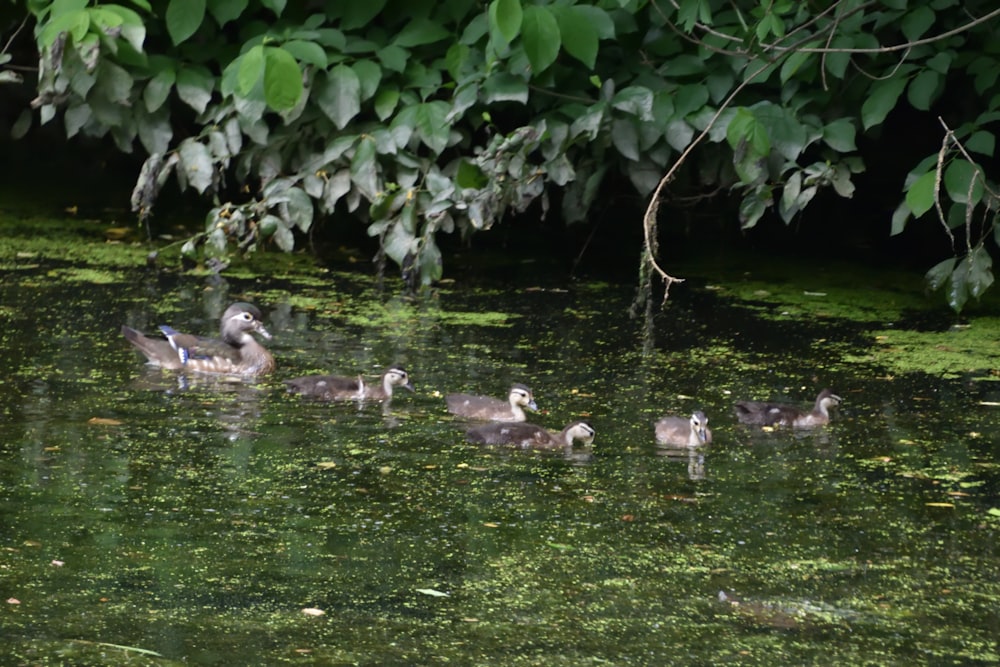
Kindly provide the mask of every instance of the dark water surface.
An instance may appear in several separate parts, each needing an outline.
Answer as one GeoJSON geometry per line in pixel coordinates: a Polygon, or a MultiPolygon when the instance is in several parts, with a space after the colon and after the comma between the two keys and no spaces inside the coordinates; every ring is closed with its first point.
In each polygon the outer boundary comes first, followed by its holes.
{"type": "Polygon", "coordinates": [[[3,354],[0,364],[0,628],[7,664],[625,665],[986,664],[1000,663],[1000,554],[998,548],[1000,389],[988,374],[950,379],[890,373],[862,360],[871,341],[860,326],[832,319],[767,319],[694,281],[674,289],[674,301],[655,321],[655,344],[644,349],[641,325],[626,316],[633,287],[581,282],[446,287],[415,301],[376,293],[356,279],[332,272],[321,279],[218,280],[122,271],[106,281],[64,280],[45,264],[6,269],[0,287],[3,354]],[[215,333],[220,312],[234,300],[251,300],[263,308],[280,370],[263,382],[230,382],[149,370],[118,333],[122,323],[149,331],[162,322],[193,333],[215,333]],[[500,396],[516,380],[531,385],[542,412],[531,419],[553,429],[586,417],[598,432],[591,456],[497,450],[464,443],[461,425],[445,412],[443,394],[461,390],[500,396]],[[280,380],[312,372],[373,373],[393,362],[407,367],[419,392],[397,396],[391,407],[317,404],[284,393],[280,380]],[[781,398],[807,404],[824,385],[845,398],[832,426],[810,433],[752,430],[735,424],[731,403],[738,398],[781,398]],[[651,423],[662,414],[697,410],[707,412],[716,442],[695,453],[665,451],[655,447],[651,423]]]}

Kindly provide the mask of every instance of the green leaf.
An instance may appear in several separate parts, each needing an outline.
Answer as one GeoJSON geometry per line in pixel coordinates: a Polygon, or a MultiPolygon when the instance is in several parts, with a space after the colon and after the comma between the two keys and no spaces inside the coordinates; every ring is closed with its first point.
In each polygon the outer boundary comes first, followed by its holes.
{"type": "Polygon", "coordinates": [[[654,95],[650,89],[642,86],[629,86],[616,93],[610,102],[614,109],[633,115],[641,120],[653,121],[653,113],[654,95]]]}
{"type": "Polygon", "coordinates": [[[280,17],[284,10],[287,0],[260,0],[261,5],[270,10],[278,17],[280,17]]]}
{"type": "Polygon", "coordinates": [[[977,299],[993,284],[994,280],[992,273],[992,259],[988,251],[980,243],[967,258],[968,266],[968,277],[967,282],[970,294],[977,299]]]}
{"type": "Polygon", "coordinates": [[[165,17],[168,32],[175,46],[184,42],[196,32],[203,22],[206,10],[206,0],[169,0],[165,17]]]}
{"type": "Polygon", "coordinates": [[[409,51],[397,45],[393,44],[377,50],[376,55],[384,68],[392,71],[401,73],[405,71],[409,56],[409,51]]]}
{"type": "Polygon", "coordinates": [[[947,300],[949,304],[955,312],[960,313],[968,299],[970,291],[970,287],[968,282],[969,272],[969,262],[964,259],[957,263],[948,280],[947,287],[947,300]]]}
{"type": "Polygon", "coordinates": [[[890,235],[893,236],[900,234],[904,229],[911,215],[911,211],[904,201],[899,204],[892,215],[890,235]]]}
{"type": "Polygon", "coordinates": [[[561,37],[559,27],[552,13],[547,7],[539,5],[529,5],[524,8],[521,35],[525,52],[531,65],[532,72],[536,76],[548,68],[557,58],[561,44],[561,37]]]}
{"type": "Polygon", "coordinates": [[[247,8],[249,0],[208,0],[207,8],[214,18],[220,27],[240,17],[247,8]]]}
{"type": "Polygon", "coordinates": [[[206,146],[193,138],[189,138],[181,142],[179,149],[180,167],[186,180],[199,194],[203,194],[213,183],[213,166],[210,154],[206,146]]]}
{"type": "Polygon", "coordinates": [[[705,85],[697,84],[688,84],[677,89],[674,99],[675,112],[678,118],[683,118],[694,112],[703,108],[707,102],[709,93],[705,85]]]}
{"type": "Polygon", "coordinates": [[[502,71],[492,75],[484,81],[482,88],[482,101],[488,105],[496,102],[511,101],[526,104],[529,98],[528,83],[521,77],[502,71]]]}
{"type": "Polygon", "coordinates": [[[916,218],[918,218],[931,209],[934,205],[934,201],[936,190],[936,171],[932,170],[925,173],[912,183],[908,189],[905,198],[905,202],[916,218]]]}
{"type": "Polygon", "coordinates": [[[922,111],[928,111],[938,92],[941,86],[942,78],[940,74],[935,71],[928,69],[924,69],[915,77],[910,82],[907,91],[907,98],[913,107],[922,111]]]}
{"type": "Polygon", "coordinates": [[[45,25],[39,38],[41,45],[46,48],[51,47],[62,32],[74,35],[84,35],[88,32],[90,25],[90,13],[82,8],[74,11],[69,11],[55,16],[52,21],[45,25]]]}
{"type": "Polygon", "coordinates": [[[982,199],[984,184],[983,173],[980,167],[963,159],[956,159],[946,166],[943,181],[945,190],[952,201],[961,204],[978,204],[982,199]]]}
{"type": "MultiPolygon", "coordinates": [[[[780,79],[783,84],[793,77],[806,62],[817,55],[807,51],[801,51],[797,50],[791,52],[785,59],[780,71],[780,79]]],[[[814,48],[822,45],[822,42],[814,41],[805,44],[804,48],[814,48]]]]}
{"type": "Polygon", "coordinates": [[[463,189],[480,189],[486,187],[489,181],[487,177],[478,166],[467,160],[463,159],[459,161],[455,179],[456,184],[463,189]]]}
{"type": "Polygon", "coordinates": [[[203,113],[211,100],[215,85],[215,81],[210,72],[206,68],[198,66],[188,66],[181,69],[177,74],[176,86],[179,98],[199,113],[203,113]]]}
{"type": "Polygon", "coordinates": [[[362,101],[372,98],[378,91],[382,76],[382,68],[372,60],[361,59],[352,63],[351,67],[357,75],[359,82],[359,94],[362,101]]]}
{"type": "Polygon", "coordinates": [[[329,63],[326,53],[321,45],[313,41],[295,39],[286,41],[282,45],[283,48],[294,56],[299,62],[312,65],[320,69],[325,69],[329,63]]]}
{"type": "Polygon", "coordinates": [[[241,97],[248,97],[252,91],[263,78],[265,69],[265,57],[263,45],[256,45],[238,57],[239,65],[237,72],[236,91],[241,97]]]}
{"type": "MultiPolygon", "coordinates": [[[[552,12],[557,22],[563,47],[567,53],[581,62],[590,70],[594,69],[599,47],[599,39],[598,30],[593,20],[593,13],[577,5],[562,7],[552,5],[552,12]]],[[[599,7],[591,8],[604,12],[599,7]]]]}
{"type": "Polygon", "coordinates": [[[767,156],[770,152],[770,141],[766,128],[748,108],[742,107],[736,109],[736,113],[727,128],[726,137],[731,148],[736,151],[742,146],[748,147],[755,156],[767,156]]]}
{"type": "Polygon", "coordinates": [[[935,14],[933,10],[925,5],[917,5],[913,10],[905,15],[900,24],[900,28],[908,41],[915,41],[925,34],[928,29],[932,26],[935,20],[935,14]]]}
{"type": "Polygon", "coordinates": [[[351,181],[370,202],[375,199],[378,189],[378,178],[376,156],[376,141],[370,136],[362,136],[358,143],[350,167],[351,181]]]}
{"type": "Polygon", "coordinates": [[[447,30],[438,22],[425,18],[414,18],[407,22],[403,28],[397,33],[393,43],[398,46],[406,48],[434,43],[452,37],[452,33],[447,30]]]}
{"type": "Polygon", "coordinates": [[[159,71],[146,85],[143,91],[143,99],[145,107],[148,112],[153,112],[160,108],[166,101],[176,80],[176,74],[172,67],[168,66],[159,71]]]}
{"type": "Polygon", "coordinates": [[[615,147],[621,155],[630,160],[634,161],[638,161],[641,156],[639,148],[638,135],[634,119],[624,118],[626,119],[616,119],[612,122],[611,131],[611,139],[615,147]]]}
{"type": "Polygon", "coordinates": [[[291,225],[293,225],[303,232],[308,232],[312,224],[314,214],[312,200],[306,192],[299,188],[295,187],[290,187],[283,193],[287,200],[282,206],[283,218],[291,225]]]}
{"type": "Polygon", "coordinates": [[[493,0],[489,6],[489,13],[490,21],[497,29],[500,35],[505,39],[508,44],[514,40],[520,33],[523,19],[523,12],[520,0],[493,0]]]}
{"type": "Polygon", "coordinates": [[[837,151],[843,153],[851,152],[856,150],[856,142],[855,144],[856,131],[853,123],[850,118],[841,118],[823,126],[823,141],[832,148],[837,151]]]}
{"type": "Polygon", "coordinates": [[[339,129],[343,129],[360,111],[360,82],[357,75],[353,69],[345,65],[337,65],[328,72],[324,81],[317,86],[317,103],[325,114],[335,125],[339,129]]]}
{"type": "Polygon", "coordinates": [[[341,3],[337,4],[344,4],[344,11],[342,19],[338,27],[342,30],[347,31],[365,27],[383,10],[386,4],[386,0],[366,0],[341,3]]]}
{"type": "Polygon", "coordinates": [[[449,103],[440,100],[418,105],[415,122],[417,134],[423,143],[438,155],[447,148],[451,129],[446,120],[450,107],[449,103]]]}
{"type": "Polygon", "coordinates": [[[996,140],[995,136],[991,131],[980,130],[972,134],[964,143],[965,147],[970,151],[991,157],[994,156],[996,140]]]}
{"type": "Polygon", "coordinates": [[[410,253],[416,249],[417,241],[413,234],[406,229],[405,225],[400,222],[397,222],[389,228],[383,243],[383,248],[387,256],[401,266],[405,259],[410,253]]]}
{"type": "Polygon", "coordinates": [[[954,256],[942,261],[926,272],[925,279],[928,287],[931,291],[935,291],[942,287],[950,277],[958,260],[954,256]]]}
{"type": "Polygon", "coordinates": [[[282,111],[290,109],[298,103],[303,93],[302,73],[294,56],[281,47],[265,47],[264,96],[267,103],[273,110],[282,111]]]}
{"type": "Polygon", "coordinates": [[[398,104],[400,96],[399,90],[395,88],[389,88],[383,87],[375,97],[374,106],[378,119],[384,121],[392,115],[398,104]]]}
{"type": "Polygon", "coordinates": [[[908,78],[897,74],[891,78],[874,82],[870,93],[862,106],[861,114],[864,130],[868,129],[883,122],[888,114],[895,106],[900,95],[908,83],[908,78]]]}

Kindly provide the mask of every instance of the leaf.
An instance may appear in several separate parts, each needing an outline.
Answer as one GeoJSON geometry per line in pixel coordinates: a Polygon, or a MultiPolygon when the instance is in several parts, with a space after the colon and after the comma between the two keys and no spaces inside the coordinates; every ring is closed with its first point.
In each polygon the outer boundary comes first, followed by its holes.
{"type": "Polygon", "coordinates": [[[213,183],[213,167],[211,157],[207,147],[193,138],[188,138],[181,143],[179,149],[180,166],[188,182],[199,194],[203,194],[213,183]]]}
{"type": "Polygon", "coordinates": [[[488,104],[505,101],[518,102],[525,105],[529,98],[528,83],[524,78],[505,72],[498,72],[486,78],[481,89],[483,103],[488,104]]]}
{"type": "Polygon", "coordinates": [[[557,58],[561,45],[561,37],[559,28],[555,18],[552,13],[547,7],[539,5],[529,5],[524,8],[521,35],[525,52],[531,65],[532,71],[536,76],[548,68],[557,58]]]}
{"type": "Polygon", "coordinates": [[[753,113],[744,107],[736,108],[736,113],[727,128],[726,138],[730,146],[734,151],[744,145],[750,148],[755,156],[767,156],[770,152],[770,141],[766,129],[753,113]]]}
{"type": "Polygon", "coordinates": [[[395,88],[382,88],[375,97],[374,106],[376,114],[380,121],[384,121],[392,115],[398,104],[400,96],[399,90],[395,88]]]}
{"type": "Polygon", "coordinates": [[[968,282],[969,290],[972,296],[978,299],[993,284],[994,280],[992,273],[992,259],[988,251],[980,243],[966,259],[969,265],[968,272],[968,282]]]}
{"type": "Polygon", "coordinates": [[[88,424],[95,425],[118,426],[124,423],[120,420],[111,418],[93,417],[87,421],[88,424]]]}
{"type": "MultiPolygon", "coordinates": [[[[562,46],[567,53],[581,62],[590,70],[594,69],[599,47],[599,39],[598,30],[593,19],[593,12],[575,4],[564,8],[554,5],[551,8],[559,28],[562,46]]],[[[598,7],[591,8],[604,14],[604,10],[598,7]]]]}
{"type": "Polygon", "coordinates": [[[358,77],[359,82],[360,98],[362,101],[367,100],[375,96],[378,91],[382,76],[382,68],[372,60],[363,59],[353,62],[351,67],[358,77]]]}
{"type": "Polygon", "coordinates": [[[897,235],[903,232],[908,221],[911,215],[911,211],[904,201],[899,204],[892,215],[890,235],[893,236],[897,235]]]}
{"type": "MultiPolygon", "coordinates": [[[[400,222],[396,222],[389,229],[385,236],[383,243],[383,247],[385,254],[398,264],[402,265],[407,256],[415,250],[417,241],[413,234],[407,230],[405,225],[400,222]]],[[[413,205],[406,205],[411,208],[413,205]]]]}
{"type": "Polygon", "coordinates": [[[641,86],[629,86],[616,93],[611,101],[612,107],[617,110],[631,114],[644,121],[653,121],[653,113],[654,95],[649,88],[641,86]]]}
{"type": "Polygon", "coordinates": [[[418,105],[415,121],[416,131],[421,141],[437,154],[441,154],[447,147],[451,129],[446,120],[451,106],[446,102],[439,100],[418,105]]]}
{"type": "Polygon", "coordinates": [[[936,189],[936,171],[932,170],[927,172],[914,181],[908,189],[905,198],[905,202],[915,217],[918,218],[928,211],[933,207],[936,189]]]}
{"type": "Polygon", "coordinates": [[[871,91],[864,103],[861,111],[863,127],[867,130],[883,122],[888,114],[895,106],[900,95],[906,86],[908,81],[907,77],[898,74],[891,78],[877,81],[872,86],[871,91]]]}
{"type": "Polygon", "coordinates": [[[308,232],[312,224],[314,211],[311,198],[302,189],[295,187],[290,187],[283,194],[287,197],[287,201],[282,205],[284,211],[283,219],[303,232],[308,232]]]}
{"type": "Polygon", "coordinates": [[[248,97],[257,84],[263,79],[265,67],[264,45],[257,45],[242,54],[238,59],[239,65],[237,69],[236,92],[243,97],[248,97]]]}
{"type": "Polygon", "coordinates": [[[940,74],[930,69],[924,69],[915,77],[910,82],[907,89],[907,98],[911,105],[915,108],[922,111],[928,111],[933,101],[941,86],[942,78],[940,74]]]}
{"type": "Polygon", "coordinates": [[[143,91],[143,101],[147,111],[152,113],[159,109],[166,101],[176,80],[176,74],[173,68],[168,66],[158,72],[146,85],[143,91]]]}
{"type": "Polygon", "coordinates": [[[932,26],[935,20],[935,14],[933,10],[925,5],[918,5],[910,12],[905,15],[901,21],[900,28],[904,35],[908,41],[915,41],[925,34],[928,29],[932,26]]]}
{"type": "Polygon", "coordinates": [[[378,188],[378,179],[376,157],[376,147],[375,140],[369,136],[363,136],[359,141],[352,160],[350,169],[351,181],[370,202],[375,199],[378,188]]]}
{"type": "Polygon", "coordinates": [[[856,147],[855,139],[856,135],[856,130],[851,119],[847,118],[841,118],[823,126],[823,141],[829,146],[838,152],[845,153],[855,151],[856,147]]]}
{"type": "Polygon", "coordinates": [[[358,76],[352,68],[342,64],[336,66],[329,71],[325,79],[317,88],[317,103],[326,116],[331,120],[338,129],[343,129],[360,111],[361,106],[360,91],[360,83],[358,76]]]}
{"type": "Polygon", "coordinates": [[[947,300],[949,304],[955,312],[960,313],[968,299],[969,293],[968,277],[969,273],[969,262],[963,259],[957,263],[949,278],[947,286],[947,300]]]}
{"type": "Polygon", "coordinates": [[[991,131],[981,130],[973,133],[964,143],[965,147],[970,151],[991,157],[994,156],[996,140],[995,136],[991,131]]]}
{"type": "Polygon", "coordinates": [[[409,51],[395,44],[391,44],[376,51],[376,56],[384,67],[389,70],[400,73],[405,71],[409,56],[409,51]]]}
{"type": "Polygon", "coordinates": [[[176,85],[179,98],[200,114],[204,112],[211,100],[215,85],[215,79],[206,68],[198,66],[185,66],[176,75],[176,85]]]}
{"type": "Polygon", "coordinates": [[[417,588],[416,592],[426,595],[434,597],[449,597],[450,594],[439,591],[435,589],[421,588],[417,588]]]}
{"type": "Polygon", "coordinates": [[[284,252],[293,252],[295,243],[294,235],[290,227],[281,221],[276,227],[271,237],[280,250],[284,252]]]}
{"type": "Polygon", "coordinates": [[[489,6],[489,15],[490,21],[509,45],[520,33],[523,17],[523,12],[520,0],[493,0],[489,6]]]}
{"type": "Polygon", "coordinates": [[[945,170],[943,181],[944,188],[951,200],[960,204],[969,204],[976,205],[981,201],[984,187],[982,171],[980,167],[963,159],[956,159],[949,164],[945,170]],[[971,187],[971,200],[970,196],[970,185],[971,187]]]}
{"type": "Polygon", "coordinates": [[[321,45],[316,42],[298,39],[294,39],[285,42],[280,46],[294,56],[298,62],[308,64],[320,69],[325,69],[328,65],[328,59],[325,51],[321,45]]]}
{"type": "Polygon", "coordinates": [[[206,0],[169,0],[165,17],[168,32],[174,45],[178,45],[190,38],[198,29],[203,22],[206,9],[206,0]]]}
{"type": "Polygon", "coordinates": [[[208,0],[208,10],[213,16],[220,27],[240,17],[247,8],[249,0],[208,0]]]}
{"type": "Polygon", "coordinates": [[[616,119],[612,122],[611,131],[611,138],[615,147],[621,155],[630,160],[637,161],[641,158],[638,143],[638,133],[634,122],[630,119],[616,119]]]}
{"type": "Polygon", "coordinates": [[[261,5],[269,9],[278,17],[280,17],[284,10],[287,0],[260,0],[261,5]]]}
{"type": "Polygon", "coordinates": [[[397,33],[393,43],[402,47],[410,47],[431,44],[453,36],[438,22],[425,18],[414,18],[406,23],[402,30],[397,33]]]}
{"type": "Polygon", "coordinates": [[[265,100],[272,109],[282,111],[290,109],[298,103],[303,93],[302,73],[294,56],[281,47],[265,47],[264,94],[265,100]]]}
{"type": "MultiPolygon", "coordinates": [[[[780,70],[780,81],[784,84],[795,75],[804,64],[816,55],[808,51],[796,50],[790,53],[785,59],[780,70]]],[[[822,45],[821,42],[815,41],[804,44],[802,48],[814,48],[822,45]]]]}

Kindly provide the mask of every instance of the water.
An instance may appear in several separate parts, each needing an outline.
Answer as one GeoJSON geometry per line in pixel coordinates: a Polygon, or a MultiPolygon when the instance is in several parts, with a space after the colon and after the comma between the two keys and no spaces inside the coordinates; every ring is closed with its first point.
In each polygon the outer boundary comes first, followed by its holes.
{"type": "Polygon", "coordinates": [[[632,286],[544,279],[443,289],[416,301],[378,294],[348,275],[219,280],[122,270],[101,284],[45,260],[9,268],[0,286],[3,342],[0,442],[0,578],[5,664],[631,665],[757,664],[992,664],[1000,661],[998,518],[998,392],[987,371],[950,379],[889,372],[870,359],[869,325],[822,317],[767,317],[695,279],[675,289],[672,305],[654,321],[652,345],[644,346],[642,325],[626,318],[632,286]],[[229,382],[148,370],[117,332],[123,322],[148,331],[162,322],[193,333],[213,333],[221,310],[234,300],[251,300],[263,308],[280,371],[262,382],[229,382]],[[461,390],[500,396],[514,381],[529,383],[543,412],[532,420],[554,429],[583,416],[598,430],[590,457],[484,448],[463,442],[462,424],[445,413],[443,394],[461,390]],[[312,372],[373,373],[394,362],[407,367],[419,392],[400,392],[390,407],[318,404],[285,393],[279,380],[312,372]],[[731,406],[737,398],[783,398],[806,404],[826,385],[846,399],[830,427],[811,433],[767,432],[736,425],[731,406]],[[664,413],[682,414],[705,410],[716,441],[700,452],[671,452],[655,447],[651,423],[664,413]]]}

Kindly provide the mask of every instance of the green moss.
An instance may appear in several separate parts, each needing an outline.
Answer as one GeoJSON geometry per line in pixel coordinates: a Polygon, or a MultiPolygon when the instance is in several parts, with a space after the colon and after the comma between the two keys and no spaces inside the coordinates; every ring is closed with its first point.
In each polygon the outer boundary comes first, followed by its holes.
{"type": "Polygon", "coordinates": [[[939,332],[930,332],[895,329],[872,331],[872,345],[867,354],[845,355],[845,360],[852,362],[874,363],[897,373],[927,373],[947,378],[956,378],[972,373],[990,372],[981,379],[995,380],[1000,378],[994,373],[1000,366],[1000,317],[977,317],[971,319],[968,325],[939,332]]]}

